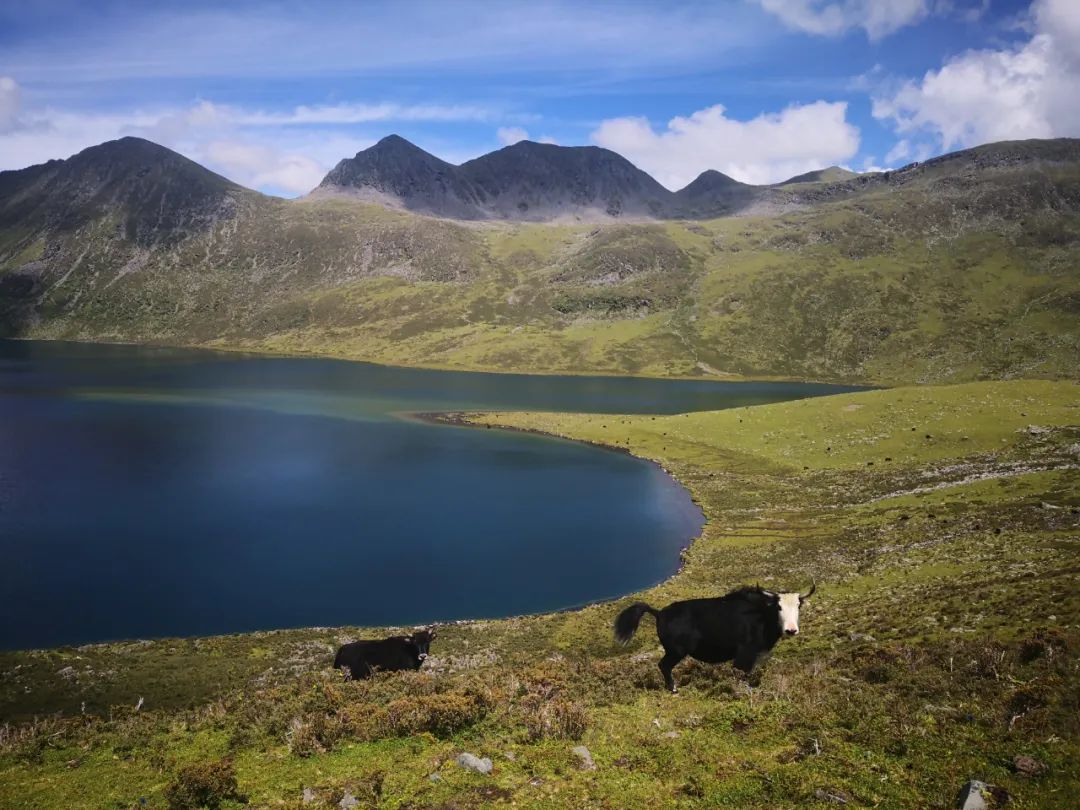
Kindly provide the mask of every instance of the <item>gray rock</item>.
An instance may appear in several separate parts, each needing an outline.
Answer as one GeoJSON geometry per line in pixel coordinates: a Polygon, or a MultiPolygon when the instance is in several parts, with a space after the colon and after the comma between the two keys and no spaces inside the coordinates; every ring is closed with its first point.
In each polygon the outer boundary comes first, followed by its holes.
{"type": "Polygon", "coordinates": [[[342,810],[352,810],[360,806],[359,800],[350,792],[346,790],[343,797],[338,804],[339,808],[342,810]]]}
{"type": "Polygon", "coordinates": [[[469,752],[464,752],[456,758],[457,763],[462,767],[475,772],[483,774],[490,774],[493,768],[493,762],[488,758],[479,758],[469,752]]]}
{"type": "Polygon", "coordinates": [[[960,810],[988,810],[988,805],[985,799],[985,794],[988,786],[983,782],[976,780],[971,780],[961,790],[957,805],[960,810]]]}
{"type": "Polygon", "coordinates": [[[584,746],[575,746],[571,751],[579,758],[579,767],[583,770],[595,770],[597,766],[594,761],[589,750],[584,746]]]}
{"type": "Polygon", "coordinates": [[[318,796],[316,792],[311,788],[304,788],[302,795],[302,802],[305,804],[309,804],[317,800],[318,796]]]}
{"type": "Polygon", "coordinates": [[[441,776],[438,772],[434,772],[428,776],[428,781],[435,783],[443,781],[441,776]]]}

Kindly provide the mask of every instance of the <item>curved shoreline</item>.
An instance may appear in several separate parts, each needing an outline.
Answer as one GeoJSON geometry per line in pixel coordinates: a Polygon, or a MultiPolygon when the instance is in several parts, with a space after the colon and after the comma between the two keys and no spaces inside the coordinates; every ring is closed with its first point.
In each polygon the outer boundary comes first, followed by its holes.
{"type": "Polygon", "coordinates": [[[589,601],[577,605],[556,610],[507,616],[500,619],[467,619],[460,622],[507,620],[572,612],[596,605],[609,603],[637,595],[646,590],[671,582],[683,572],[687,564],[686,553],[704,534],[710,523],[697,492],[659,461],[638,455],[624,447],[565,436],[538,429],[504,425],[493,425],[469,418],[495,412],[475,411],[451,411],[447,412],[402,412],[400,416],[428,424],[440,426],[452,426],[471,429],[487,429],[526,434],[575,443],[606,451],[625,455],[651,466],[663,473],[673,483],[685,492],[701,516],[701,527],[696,535],[688,539],[680,548],[678,565],[671,574],[637,590],[617,596],[589,601]]]}

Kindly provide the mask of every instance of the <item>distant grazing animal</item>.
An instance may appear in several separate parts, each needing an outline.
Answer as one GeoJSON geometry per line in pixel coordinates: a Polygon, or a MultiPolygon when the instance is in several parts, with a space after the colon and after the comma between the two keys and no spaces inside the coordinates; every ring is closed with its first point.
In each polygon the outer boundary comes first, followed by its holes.
{"type": "Polygon", "coordinates": [[[734,666],[749,674],[761,658],[772,649],[781,637],[798,635],[799,606],[817,590],[815,583],[807,594],[773,592],[757,587],[742,587],[722,597],[675,602],[659,611],[640,601],[620,612],[614,623],[615,639],[622,644],[628,643],[634,634],[644,613],[651,613],[656,619],[657,633],[666,653],[658,664],[668,689],[674,693],[678,691],[671,671],[687,656],[708,663],[733,661],[734,666]]]}
{"type": "Polygon", "coordinates": [[[362,640],[343,645],[337,652],[334,663],[334,669],[346,668],[352,679],[361,679],[369,677],[376,671],[418,670],[429,654],[429,646],[436,636],[435,629],[426,629],[407,636],[395,636],[380,640],[362,640]]]}

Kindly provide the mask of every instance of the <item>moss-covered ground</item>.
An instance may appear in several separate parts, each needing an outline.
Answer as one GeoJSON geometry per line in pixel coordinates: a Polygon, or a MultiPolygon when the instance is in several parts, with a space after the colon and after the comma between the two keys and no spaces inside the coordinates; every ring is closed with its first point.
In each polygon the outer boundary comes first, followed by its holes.
{"type": "Polygon", "coordinates": [[[951,807],[963,782],[976,777],[1006,789],[1017,807],[1069,807],[1080,790],[1080,588],[1080,388],[1071,382],[1017,381],[874,391],[766,406],[667,417],[528,414],[466,415],[468,420],[618,446],[661,463],[688,487],[709,517],[678,575],[637,597],[659,606],[680,598],[717,594],[749,581],[790,590],[818,582],[818,592],[804,607],[801,636],[781,642],[768,662],[748,679],[727,666],[681,665],[677,697],[661,690],[658,643],[649,617],[627,649],[613,644],[609,623],[627,599],[566,613],[444,626],[423,671],[348,683],[329,668],[335,644],[387,629],[311,629],[198,639],[172,639],[0,654],[0,806],[30,808],[212,806],[295,807],[336,807],[347,791],[363,807],[883,807],[951,807]],[[454,762],[461,751],[492,758],[491,775],[472,774],[454,762]],[[1031,756],[1047,770],[1029,777],[1015,771],[1015,756],[1031,756]],[[584,770],[572,747],[586,745],[597,768],[584,770]]]}

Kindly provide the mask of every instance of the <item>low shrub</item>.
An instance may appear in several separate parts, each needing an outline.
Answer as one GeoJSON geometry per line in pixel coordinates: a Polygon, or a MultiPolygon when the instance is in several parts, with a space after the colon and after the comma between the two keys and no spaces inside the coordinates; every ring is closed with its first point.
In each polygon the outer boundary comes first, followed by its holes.
{"type": "Polygon", "coordinates": [[[239,791],[232,761],[227,758],[218,761],[202,762],[191,764],[180,769],[174,779],[166,789],[166,797],[170,810],[198,810],[205,808],[216,810],[225,802],[233,801],[243,803],[247,799],[239,791]]]}

